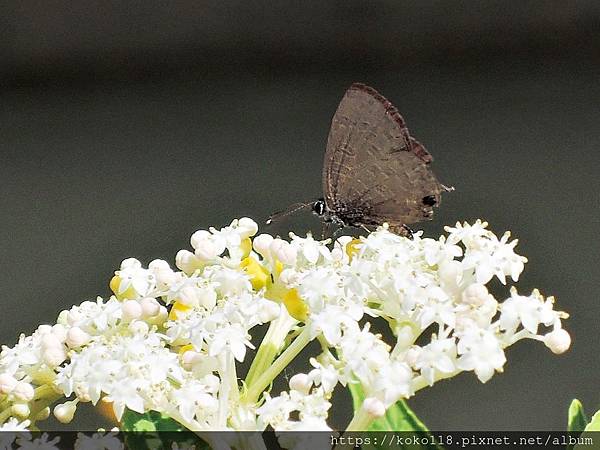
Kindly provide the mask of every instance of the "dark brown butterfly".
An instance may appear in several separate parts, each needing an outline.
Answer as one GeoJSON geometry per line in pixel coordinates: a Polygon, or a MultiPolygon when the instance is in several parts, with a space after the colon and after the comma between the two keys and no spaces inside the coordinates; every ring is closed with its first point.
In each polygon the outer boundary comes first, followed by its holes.
{"type": "Polygon", "coordinates": [[[384,223],[388,224],[391,231],[405,235],[411,234],[408,224],[431,219],[434,207],[440,204],[442,191],[452,190],[439,182],[429,167],[432,157],[423,146],[411,136],[402,117],[396,108],[373,88],[356,82],[345,93],[333,118],[325,153],[322,179],[323,183],[324,198],[312,202],[293,205],[286,211],[271,216],[267,223],[276,218],[310,206],[315,214],[321,217],[326,224],[339,227],[350,226],[371,230],[384,223]]]}

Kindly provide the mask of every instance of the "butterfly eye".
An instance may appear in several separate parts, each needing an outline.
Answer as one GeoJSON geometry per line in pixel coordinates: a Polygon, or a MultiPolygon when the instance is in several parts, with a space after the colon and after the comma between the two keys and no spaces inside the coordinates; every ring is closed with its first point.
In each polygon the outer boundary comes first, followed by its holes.
{"type": "Polygon", "coordinates": [[[323,200],[317,200],[313,205],[313,210],[316,214],[320,216],[324,214],[325,210],[325,204],[323,200]]]}
{"type": "Polygon", "coordinates": [[[422,203],[427,206],[432,206],[436,205],[437,201],[434,195],[429,195],[424,197],[423,196],[422,203]]]}

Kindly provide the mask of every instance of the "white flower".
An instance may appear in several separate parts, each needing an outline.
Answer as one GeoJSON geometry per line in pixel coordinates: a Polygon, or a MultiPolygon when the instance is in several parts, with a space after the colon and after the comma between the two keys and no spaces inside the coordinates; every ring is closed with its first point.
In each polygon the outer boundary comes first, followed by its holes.
{"type": "Polygon", "coordinates": [[[218,411],[218,401],[211,393],[207,392],[206,386],[199,381],[195,380],[190,380],[178,389],[173,391],[172,398],[182,417],[191,422],[197,415],[199,420],[212,420],[211,417],[218,411]]]}
{"type": "Polygon", "coordinates": [[[215,332],[214,336],[209,345],[209,356],[216,356],[222,353],[226,348],[233,353],[236,360],[242,362],[244,359],[246,351],[246,347],[254,348],[254,347],[249,340],[245,331],[238,325],[233,325],[226,328],[222,328],[215,332]]]}
{"type": "MultiPolygon", "coordinates": [[[[508,277],[517,282],[527,260],[514,252],[517,242],[507,232],[499,239],[482,221],[445,228],[449,235],[438,239],[424,238],[419,231],[410,239],[390,233],[386,226],[357,239],[345,235],[332,243],[290,234],[291,242],[262,233],[252,240],[258,231],[257,223],[244,217],[223,228],[196,231],[189,240],[194,251],[182,250],[177,253],[175,270],[164,260],[154,260],[145,269],[137,258],[125,259],[110,284],[116,295],[106,300],[86,301],[60,313],[56,325],[42,325],[30,336],[21,335],[13,347],[3,346],[0,355],[0,417],[4,417],[0,429],[38,427],[57,391],[72,400],[61,399],[53,410],[61,422],[70,422],[80,402],[110,401],[118,418],[127,408],[140,413],[152,410],[169,416],[191,430],[262,430],[269,425],[277,431],[329,430],[327,419],[337,384],[359,383],[367,400],[364,406],[373,418],[399,400],[413,396],[416,391],[464,371],[472,371],[484,383],[504,368],[504,349],[524,338],[541,341],[554,353],[567,351],[572,340],[561,324],[568,314],[554,310],[554,298],[543,298],[536,289],[528,296],[519,295],[513,287],[508,299],[500,303],[485,285],[495,277],[505,284],[508,277]],[[273,396],[269,389],[275,378],[295,356],[315,347],[319,353],[308,355],[312,370],[291,377],[289,391],[273,396]],[[246,380],[239,380],[239,363],[257,356],[246,380]],[[256,354],[252,336],[263,336],[252,328],[268,323],[268,329],[256,354]],[[321,345],[307,346],[312,339],[321,345]]],[[[313,444],[302,439],[292,444],[299,449],[313,444]]]]}
{"type": "Polygon", "coordinates": [[[417,355],[414,364],[414,368],[420,371],[424,378],[428,381],[429,385],[433,385],[437,378],[438,374],[448,374],[456,371],[456,345],[453,338],[445,339],[433,339],[430,343],[423,347],[418,347],[417,355]]]}
{"type": "Polygon", "coordinates": [[[389,363],[382,367],[376,374],[370,384],[365,386],[368,394],[382,401],[386,408],[397,402],[398,400],[408,398],[414,394],[412,383],[414,379],[414,373],[406,363],[402,361],[391,359],[389,363]]]}
{"type": "MultiPolygon", "coordinates": [[[[0,432],[7,432],[5,431],[16,432],[27,431],[30,424],[30,420],[25,420],[21,422],[14,418],[9,418],[5,423],[0,425],[0,432]]],[[[13,435],[11,439],[15,439],[13,435]]]]}
{"type": "Polygon", "coordinates": [[[122,261],[120,270],[114,273],[120,278],[120,282],[117,294],[124,294],[128,289],[132,288],[139,297],[143,297],[149,295],[156,287],[156,282],[154,274],[150,270],[142,268],[141,263],[135,259],[132,258],[122,261]]]}
{"type": "Polygon", "coordinates": [[[501,371],[506,360],[503,350],[497,337],[490,330],[471,330],[460,337],[457,347],[458,352],[460,356],[457,361],[457,367],[463,370],[473,370],[481,382],[484,383],[492,377],[495,371],[501,371]]]}
{"type": "Polygon", "coordinates": [[[369,332],[369,326],[368,322],[361,331],[345,335],[339,346],[341,359],[345,364],[345,369],[347,373],[352,373],[363,383],[368,384],[372,379],[389,361],[390,346],[385,343],[378,335],[369,332]]]}
{"type": "Polygon", "coordinates": [[[548,326],[554,323],[561,318],[558,313],[553,310],[553,303],[554,299],[551,297],[544,301],[538,290],[534,290],[530,296],[524,296],[518,295],[517,290],[514,288],[511,289],[511,297],[503,302],[501,306],[501,316],[498,324],[504,329],[513,334],[520,324],[530,333],[534,335],[537,334],[539,323],[548,326]]]}

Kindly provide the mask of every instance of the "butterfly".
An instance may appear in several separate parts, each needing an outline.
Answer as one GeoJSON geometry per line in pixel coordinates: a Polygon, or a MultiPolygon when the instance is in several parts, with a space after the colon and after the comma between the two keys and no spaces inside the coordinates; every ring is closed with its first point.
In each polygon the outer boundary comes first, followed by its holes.
{"type": "Polygon", "coordinates": [[[360,83],[354,83],[348,88],[333,117],[324,158],[322,181],[324,197],[312,202],[297,203],[286,210],[271,216],[267,222],[308,207],[323,220],[327,227],[333,226],[339,229],[349,226],[370,231],[387,222],[390,231],[407,236],[412,235],[409,224],[432,218],[434,207],[440,204],[442,192],[453,190],[440,183],[429,167],[432,157],[421,143],[411,136],[403,118],[393,105],[373,88],[360,83]]]}

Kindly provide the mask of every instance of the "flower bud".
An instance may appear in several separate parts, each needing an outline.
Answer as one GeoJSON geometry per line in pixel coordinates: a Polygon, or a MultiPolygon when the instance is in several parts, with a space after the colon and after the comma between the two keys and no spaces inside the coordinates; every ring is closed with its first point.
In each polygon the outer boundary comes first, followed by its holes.
{"type": "Polygon", "coordinates": [[[62,343],[64,343],[66,339],[67,333],[67,328],[61,324],[55,324],[52,328],[52,332],[57,339],[62,343]]]}
{"type": "Polygon", "coordinates": [[[200,246],[196,248],[194,253],[196,257],[202,261],[209,261],[214,259],[220,255],[219,247],[216,244],[210,240],[204,240],[200,246]]]}
{"type": "Polygon", "coordinates": [[[76,401],[69,401],[62,404],[56,406],[53,411],[54,415],[58,421],[64,424],[70,423],[73,419],[76,409],[76,401]]]}
{"type": "Polygon", "coordinates": [[[176,282],[178,278],[178,276],[174,271],[170,269],[161,269],[154,271],[156,279],[157,285],[161,288],[166,288],[170,285],[176,282]]]}
{"type": "Polygon", "coordinates": [[[73,325],[76,323],[80,321],[84,318],[82,314],[78,311],[76,310],[72,310],[68,312],[67,317],[67,321],[69,325],[73,325]]]}
{"type": "Polygon", "coordinates": [[[148,318],[148,322],[152,324],[159,325],[163,324],[168,318],[168,313],[167,309],[163,306],[159,305],[158,311],[156,315],[148,318]]]}
{"type": "Polygon", "coordinates": [[[484,304],[487,299],[489,294],[487,289],[485,285],[479,283],[475,283],[468,286],[464,291],[462,295],[462,301],[466,304],[474,306],[480,306],[484,304]]]}
{"type": "Polygon", "coordinates": [[[37,332],[41,335],[45,335],[51,333],[52,331],[52,326],[47,324],[42,324],[44,325],[40,325],[37,329],[37,332]]]}
{"type": "Polygon", "coordinates": [[[289,265],[294,265],[296,262],[297,254],[297,250],[286,241],[282,241],[283,244],[279,246],[277,252],[275,253],[277,258],[284,264],[289,265]]]}
{"type": "Polygon", "coordinates": [[[12,405],[11,410],[12,414],[17,417],[23,419],[29,417],[30,413],[31,412],[28,404],[24,403],[17,403],[12,405]]]}
{"type": "Polygon", "coordinates": [[[270,253],[276,258],[279,258],[279,254],[284,246],[286,244],[290,245],[287,242],[279,238],[276,238],[271,241],[269,248],[270,253]]]}
{"type": "Polygon", "coordinates": [[[238,227],[241,231],[240,235],[242,239],[252,236],[256,234],[258,230],[258,226],[256,222],[250,218],[244,217],[239,219],[238,223],[238,227]]]}
{"type": "Polygon", "coordinates": [[[568,332],[562,328],[558,328],[549,333],[544,336],[544,343],[553,353],[558,354],[563,353],[569,349],[571,342],[571,338],[568,332]]]}
{"type": "Polygon", "coordinates": [[[376,418],[384,416],[386,411],[385,405],[379,400],[373,397],[369,397],[364,400],[362,406],[367,413],[372,417],[376,418]]]}
{"type": "Polygon", "coordinates": [[[142,266],[141,262],[135,258],[127,258],[121,262],[120,269],[123,270],[130,268],[141,268],[142,266]]]}
{"type": "Polygon", "coordinates": [[[50,413],[50,408],[48,407],[46,407],[41,410],[38,413],[35,418],[36,421],[45,420],[49,417],[50,413]]]}
{"type": "Polygon", "coordinates": [[[64,362],[68,358],[64,349],[61,344],[61,347],[56,347],[46,348],[43,352],[43,360],[49,367],[54,368],[58,366],[64,362]]]}
{"type": "Polygon", "coordinates": [[[205,230],[199,230],[195,232],[194,232],[190,238],[190,243],[192,247],[192,248],[197,249],[201,247],[206,241],[210,240],[212,235],[209,231],[205,230]]]}
{"type": "Polygon", "coordinates": [[[168,262],[164,260],[160,259],[155,259],[149,263],[148,268],[153,271],[167,270],[171,270],[168,262]]]}
{"type": "Polygon", "coordinates": [[[185,306],[193,308],[199,306],[199,289],[194,286],[185,286],[179,291],[178,296],[178,302],[185,306]]]}
{"type": "Polygon", "coordinates": [[[138,301],[134,300],[127,300],[121,305],[122,311],[122,318],[124,322],[130,322],[139,318],[142,317],[143,311],[142,305],[138,301]]]}
{"type": "Polygon", "coordinates": [[[194,363],[195,363],[199,360],[200,354],[192,350],[188,350],[181,355],[181,359],[183,368],[187,370],[190,370],[194,363]]]}
{"type": "Polygon", "coordinates": [[[41,341],[43,350],[44,349],[56,348],[60,348],[62,347],[62,343],[53,333],[49,333],[44,335],[41,341]]]}
{"type": "Polygon", "coordinates": [[[269,257],[269,249],[270,245],[274,239],[271,235],[267,234],[262,234],[258,236],[253,240],[253,246],[256,252],[265,257],[269,257]]]}
{"type": "Polygon", "coordinates": [[[12,391],[12,395],[18,400],[24,401],[26,402],[31,401],[34,397],[34,389],[32,385],[26,382],[20,381],[22,382],[18,382],[12,391]]]}
{"type": "Polygon", "coordinates": [[[193,253],[187,250],[180,250],[176,255],[175,262],[176,260],[176,266],[187,274],[191,274],[202,266],[201,262],[196,257],[193,253]]]}
{"type": "Polygon", "coordinates": [[[160,305],[156,299],[149,297],[141,299],[140,303],[142,312],[142,316],[147,318],[154,317],[159,313],[160,309],[160,305]]]}
{"type": "Polygon", "coordinates": [[[90,335],[78,327],[73,327],[67,332],[66,343],[70,348],[79,348],[88,343],[90,339],[90,335]]]}
{"type": "Polygon", "coordinates": [[[289,383],[290,389],[295,390],[302,393],[306,395],[309,391],[312,386],[312,382],[309,376],[303,373],[300,373],[295,375],[290,378],[289,383]]]}
{"type": "Polygon", "coordinates": [[[16,386],[18,382],[13,376],[7,373],[2,373],[4,374],[0,374],[0,394],[7,394],[13,391],[13,390],[16,386]]]}

